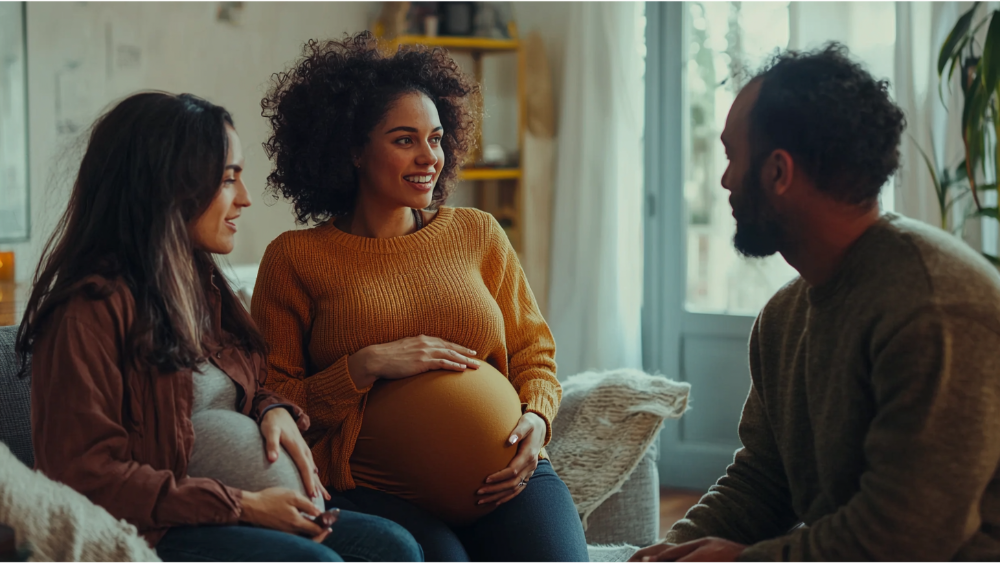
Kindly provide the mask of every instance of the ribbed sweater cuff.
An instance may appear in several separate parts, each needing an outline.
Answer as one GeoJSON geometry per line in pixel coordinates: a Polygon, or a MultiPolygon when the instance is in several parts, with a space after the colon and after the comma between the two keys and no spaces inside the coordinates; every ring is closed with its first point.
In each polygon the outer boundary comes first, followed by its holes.
{"type": "Polygon", "coordinates": [[[365,394],[371,389],[371,385],[359,390],[355,385],[348,368],[348,356],[346,355],[327,368],[305,379],[310,397],[328,397],[334,402],[339,402],[343,400],[357,400],[357,396],[365,394]]]}
{"type": "Polygon", "coordinates": [[[533,381],[528,383],[521,389],[521,400],[525,403],[524,412],[533,412],[542,418],[546,424],[546,436],[543,445],[547,445],[552,438],[552,423],[558,410],[558,393],[548,382],[540,381],[533,381]]]}

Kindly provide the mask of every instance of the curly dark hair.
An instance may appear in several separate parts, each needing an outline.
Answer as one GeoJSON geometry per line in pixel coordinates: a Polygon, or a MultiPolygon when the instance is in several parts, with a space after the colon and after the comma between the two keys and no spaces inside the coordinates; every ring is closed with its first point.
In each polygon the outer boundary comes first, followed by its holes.
{"type": "Polygon", "coordinates": [[[887,81],[874,79],[861,65],[851,60],[847,47],[832,41],[819,49],[805,52],[787,51],[776,55],[752,80],[760,82],[759,96],[750,114],[750,139],[757,159],[779,148],[786,150],[819,188],[839,201],[852,204],[869,204],[877,199],[882,187],[899,166],[899,142],[906,123],[903,111],[889,98],[887,81]]]}
{"type": "Polygon", "coordinates": [[[463,72],[444,49],[419,46],[403,46],[394,55],[384,52],[373,35],[367,31],[336,41],[309,40],[303,48],[303,55],[289,71],[273,75],[271,88],[261,102],[262,115],[270,121],[271,135],[264,145],[265,153],[274,160],[274,171],[267,177],[268,190],[277,197],[283,196],[293,202],[298,223],[321,222],[353,212],[358,184],[351,152],[368,144],[369,135],[401,95],[418,91],[427,95],[437,108],[444,131],[442,140],[445,162],[434,190],[431,207],[437,207],[444,203],[457,182],[458,170],[475,145],[482,111],[481,90],[473,79],[463,72]]]}

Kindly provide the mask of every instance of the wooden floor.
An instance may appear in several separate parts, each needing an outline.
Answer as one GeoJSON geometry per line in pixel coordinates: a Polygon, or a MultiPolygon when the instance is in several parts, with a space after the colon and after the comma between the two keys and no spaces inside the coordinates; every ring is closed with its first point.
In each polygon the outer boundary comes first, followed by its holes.
{"type": "Polygon", "coordinates": [[[683,518],[688,509],[697,503],[703,493],[698,491],[665,488],[661,488],[660,495],[660,535],[661,539],[675,522],[683,518]]]}

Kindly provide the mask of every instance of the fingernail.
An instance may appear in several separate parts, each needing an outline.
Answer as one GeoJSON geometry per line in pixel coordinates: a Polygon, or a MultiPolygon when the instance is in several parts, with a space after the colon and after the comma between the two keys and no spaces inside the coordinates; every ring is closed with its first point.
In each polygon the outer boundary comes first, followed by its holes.
{"type": "Polygon", "coordinates": [[[477,491],[477,494],[481,495],[484,494],[484,491],[485,490],[481,489],[477,491]]]}
{"type": "Polygon", "coordinates": [[[474,355],[477,353],[475,350],[471,350],[472,349],[468,350],[468,352],[469,354],[474,355]]]}
{"type": "Polygon", "coordinates": [[[485,482],[488,484],[492,482],[492,479],[488,477],[489,478],[486,478],[485,482]]]}
{"type": "Polygon", "coordinates": [[[509,439],[509,443],[511,444],[515,444],[516,443],[518,439],[517,435],[512,435],[509,439]]]}
{"type": "Polygon", "coordinates": [[[477,502],[477,505],[481,505],[485,502],[482,500],[481,500],[477,502]]]}
{"type": "Polygon", "coordinates": [[[467,369],[467,365],[465,364],[459,364],[461,368],[466,369],[467,369]]]}
{"type": "Polygon", "coordinates": [[[649,556],[644,556],[642,559],[642,561],[647,562],[651,560],[651,557],[649,556]]]}

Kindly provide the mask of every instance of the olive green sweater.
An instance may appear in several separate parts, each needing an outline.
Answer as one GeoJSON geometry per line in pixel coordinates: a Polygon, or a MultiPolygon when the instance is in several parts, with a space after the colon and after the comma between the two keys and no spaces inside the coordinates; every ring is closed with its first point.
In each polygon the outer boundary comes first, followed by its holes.
{"type": "Polygon", "coordinates": [[[750,544],[741,560],[958,560],[1000,559],[1000,278],[994,268],[961,241],[936,228],[888,213],[858,240],[831,281],[813,288],[800,278],[781,289],[759,314],[750,338],[749,351],[752,385],[738,430],[743,444],[725,475],[667,535],[667,542],[679,543],[710,535],[750,544]]]}

